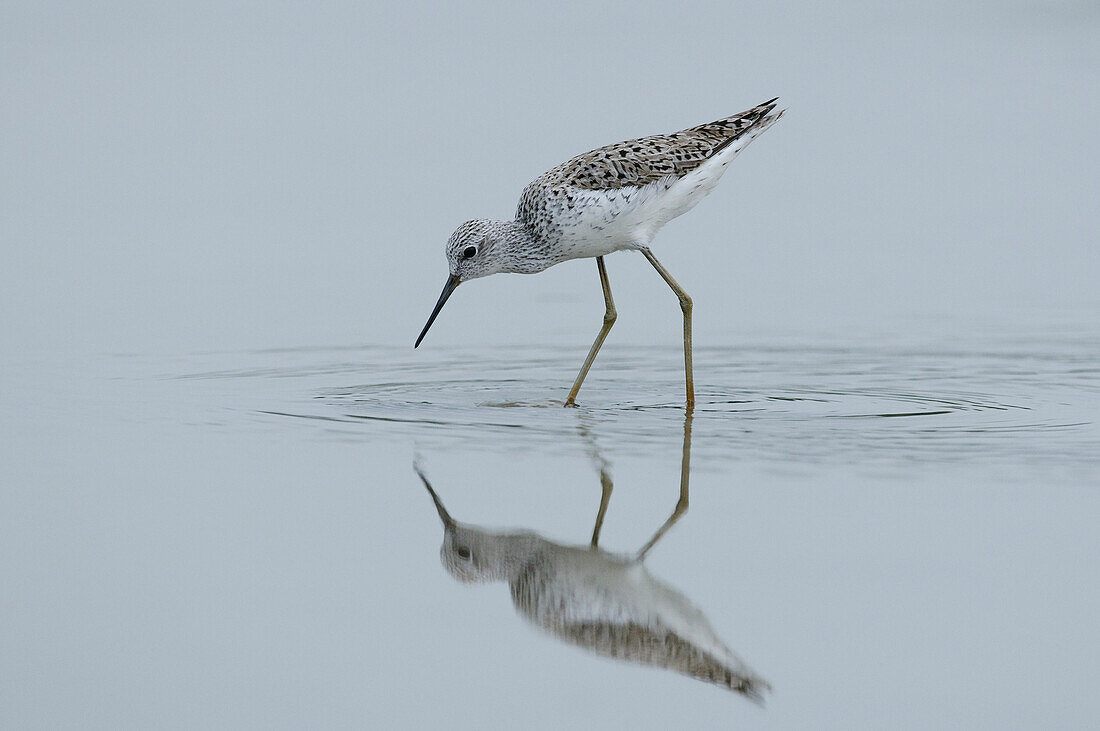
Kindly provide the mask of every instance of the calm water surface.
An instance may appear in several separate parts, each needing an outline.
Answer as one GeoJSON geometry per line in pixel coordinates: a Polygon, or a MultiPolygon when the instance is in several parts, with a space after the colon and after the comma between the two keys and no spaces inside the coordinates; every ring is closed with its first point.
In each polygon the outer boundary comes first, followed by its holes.
{"type": "MultiPolygon", "coordinates": [[[[697,392],[695,451],[715,460],[777,465],[842,465],[892,472],[901,477],[915,465],[995,463],[1014,470],[1090,475],[1100,459],[1100,426],[1100,342],[1077,339],[1060,342],[1004,343],[995,351],[871,345],[843,349],[802,345],[696,350],[697,392]]],[[[528,347],[494,350],[413,351],[405,349],[306,350],[201,356],[185,359],[176,378],[210,383],[209,390],[235,392],[240,403],[224,409],[226,429],[259,419],[275,428],[294,428],[284,420],[307,420],[297,426],[318,439],[402,439],[433,449],[473,449],[509,453],[520,447],[548,454],[574,452],[577,430],[585,427],[602,437],[608,448],[637,457],[677,442],[683,417],[682,362],[679,350],[620,347],[603,356],[579,409],[563,409],[562,381],[571,381],[577,352],[528,347]],[[239,361],[234,368],[219,367],[227,360],[239,361]]]]}
{"type": "Polygon", "coordinates": [[[577,410],[560,407],[584,349],[300,349],[179,355],[119,355],[83,360],[23,359],[4,362],[4,509],[0,515],[0,577],[4,583],[3,727],[361,727],[365,725],[703,727],[1084,727],[1097,716],[1100,514],[1100,338],[1087,334],[942,345],[867,341],[849,345],[776,343],[696,351],[697,406],[691,446],[690,507],[648,555],[647,568],[701,609],[720,638],[773,686],[762,709],[737,695],[668,670],[606,659],[528,625],[501,584],[460,586],[439,566],[440,522],[411,465],[417,458],[459,522],[533,531],[558,544],[587,545],[603,492],[600,472],[614,484],[599,545],[612,552],[635,552],[668,517],[679,497],[684,424],[679,350],[607,346],[587,382],[577,410]]]}

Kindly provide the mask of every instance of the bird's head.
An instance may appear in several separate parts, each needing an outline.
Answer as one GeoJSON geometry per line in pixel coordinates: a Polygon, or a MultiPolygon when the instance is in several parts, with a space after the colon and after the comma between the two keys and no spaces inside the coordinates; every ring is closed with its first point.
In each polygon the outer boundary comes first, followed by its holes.
{"type": "Polygon", "coordinates": [[[460,283],[497,273],[533,271],[525,260],[528,256],[523,247],[530,241],[530,233],[520,222],[483,219],[474,219],[461,224],[449,238],[445,251],[448,263],[449,275],[435,307],[414,346],[419,345],[453,291],[460,283]]]}
{"type": "Polygon", "coordinates": [[[464,281],[470,280],[505,271],[506,259],[505,252],[509,232],[514,224],[510,222],[495,221],[487,219],[475,219],[462,223],[450,237],[446,245],[446,254],[450,275],[464,281]]]}

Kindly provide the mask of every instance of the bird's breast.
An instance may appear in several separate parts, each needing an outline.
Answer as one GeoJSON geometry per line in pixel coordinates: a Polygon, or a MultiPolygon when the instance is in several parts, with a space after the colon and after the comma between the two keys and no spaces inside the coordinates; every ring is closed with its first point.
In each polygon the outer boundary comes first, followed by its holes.
{"type": "Polygon", "coordinates": [[[662,196],[667,190],[667,186],[655,184],[640,188],[630,187],[605,190],[572,189],[546,192],[529,223],[546,243],[557,261],[579,258],[602,256],[618,251],[647,245],[662,224],[661,205],[662,196]]]}

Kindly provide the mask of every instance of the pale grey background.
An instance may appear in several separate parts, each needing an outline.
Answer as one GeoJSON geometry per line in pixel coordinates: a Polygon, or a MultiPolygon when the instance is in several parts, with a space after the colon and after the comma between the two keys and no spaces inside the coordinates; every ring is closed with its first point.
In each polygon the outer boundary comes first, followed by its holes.
{"type": "MultiPolygon", "coordinates": [[[[661,233],[655,249],[695,299],[699,342],[734,341],[754,332],[905,328],[915,318],[948,317],[945,327],[971,329],[1070,312],[1099,312],[1100,84],[1100,9],[1091,2],[918,3],[885,9],[878,3],[386,4],[102,3],[98,4],[5,3],[0,24],[0,210],[4,259],[0,274],[0,337],[8,346],[125,351],[412,342],[446,277],[441,247],[453,228],[468,217],[511,217],[521,187],[545,169],[579,152],[614,140],[676,129],[730,114],[780,94],[789,116],[745,152],[711,199],[661,233]]],[[[462,289],[427,344],[589,340],[601,306],[594,265],[582,260],[533,277],[499,277],[462,289]]],[[[621,304],[617,340],[649,343],[652,318],[673,328],[680,312],[639,258],[620,254],[608,263],[621,304]]]]}
{"type": "Polygon", "coordinates": [[[15,728],[671,727],[824,728],[1089,728],[1097,707],[1100,525],[1096,364],[1100,341],[1100,12],[1095,2],[923,3],[885,9],[878,3],[273,4],[0,2],[0,727],[15,728]],[[700,413],[691,511],[653,555],[652,568],[698,602],[724,637],[777,687],[766,710],[672,674],[611,664],[541,637],[515,617],[503,587],[456,587],[437,564],[439,526],[409,466],[418,450],[457,518],[533,528],[562,541],[586,539],[599,488],[576,426],[588,424],[614,467],[617,489],[604,536],[609,549],[633,550],[671,509],[679,469],[678,412],[647,407],[679,398],[679,307],[641,257],[621,253],[607,261],[621,316],[584,394],[594,410],[487,409],[485,398],[544,404],[561,397],[602,316],[595,265],[573,261],[534,277],[496,277],[462,287],[415,355],[410,348],[446,276],[442,243],[464,218],[511,215],[521,187],[547,167],[604,142],[677,129],[743,110],[778,94],[791,112],[740,157],[711,197],[657,238],[655,251],[694,297],[700,391],[726,388],[762,407],[753,414],[700,413]],[[925,421],[830,419],[876,410],[935,408],[940,397],[951,413],[925,421]],[[767,399],[803,387],[827,400],[807,407],[767,399]],[[790,457],[802,439],[824,450],[804,462],[790,457]],[[562,344],[560,351],[508,351],[509,343],[562,344]],[[331,422],[348,414],[398,418],[397,422],[331,422]],[[499,394],[482,383],[506,377],[516,379],[499,394]]]}

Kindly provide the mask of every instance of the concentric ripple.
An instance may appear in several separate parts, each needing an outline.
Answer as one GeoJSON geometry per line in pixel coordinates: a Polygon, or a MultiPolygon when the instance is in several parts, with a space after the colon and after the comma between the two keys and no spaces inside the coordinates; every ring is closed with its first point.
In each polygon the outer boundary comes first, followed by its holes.
{"type": "MultiPolygon", "coordinates": [[[[923,351],[872,347],[853,349],[756,347],[697,350],[693,452],[701,458],[767,461],[788,465],[832,462],[906,468],[921,462],[996,460],[1008,466],[1070,460],[1092,464],[1100,453],[1096,415],[1100,413],[1100,378],[1089,355],[1076,348],[1055,352],[1048,345],[1034,351],[1018,348],[1003,352],[923,351]]],[[[235,406],[280,429],[296,424],[325,439],[384,439],[442,449],[575,451],[582,448],[579,433],[584,430],[624,453],[676,447],[684,424],[682,368],[678,349],[617,347],[602,353],[585,385],[578,408],[563,408],[562,401],[584,351],[532,348],[435,350],[427,353],[385,348],[290,350],[247,354],[247,364],[196,370],[179,378],[234,382],[235,406]]]]}

